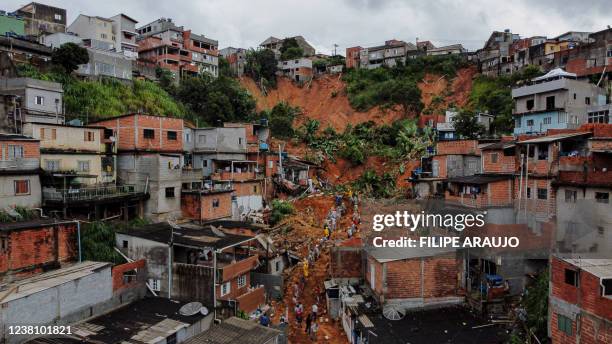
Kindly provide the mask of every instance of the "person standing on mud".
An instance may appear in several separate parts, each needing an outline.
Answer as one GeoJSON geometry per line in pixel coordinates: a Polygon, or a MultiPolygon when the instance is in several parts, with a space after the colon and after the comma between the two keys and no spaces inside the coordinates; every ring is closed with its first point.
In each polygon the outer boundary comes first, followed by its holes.
{"type": "Polygon", "coordinates": [[[296,318],[298,328],[301,328],[302,319],[303,315],[303,305],[302,307],[301,303],[298,303],[295,308],[296,318]]]}
{"type": "Polygon", "coordinates": [[[318,311],[318,307],[316,303],[313,303],[311,309],[312,320],[315,321],[316,321],[318,311]]]}
{"type": "Polygon", "coordinates": [[[327,224],[324,228],[324,236],[326,240],[329,240],[330,236],[330,232],[328,227],[327,224]]]}
{"type": "Polygon", "coordinates": [[[306,324],[305,333],[310,333],[312,321],[313,321],[313,317],[312,313],[308,315],[306,319],[306,324]]]}

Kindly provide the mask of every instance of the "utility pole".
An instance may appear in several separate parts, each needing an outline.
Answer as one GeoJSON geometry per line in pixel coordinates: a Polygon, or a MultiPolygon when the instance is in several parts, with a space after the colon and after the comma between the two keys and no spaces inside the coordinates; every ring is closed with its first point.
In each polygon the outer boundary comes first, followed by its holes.
{"type": "Polygon", "coordinates": [[[337,54],[336,48],[338,47],[338,44],[333,43],[335,44],[333,44],[334,48],[334,52],[333,56],[336,56],[337,54]]]}

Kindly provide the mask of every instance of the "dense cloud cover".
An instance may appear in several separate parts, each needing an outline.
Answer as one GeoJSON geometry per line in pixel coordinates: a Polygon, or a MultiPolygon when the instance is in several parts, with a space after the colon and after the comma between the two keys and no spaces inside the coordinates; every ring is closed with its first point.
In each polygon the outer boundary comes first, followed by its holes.
{"type": "MultiPolygon", "coordinates": [[[[338,52],[344,53],[344,48],[355,45],[368,46],[381,44],[387,39],[394,38],[414,42],[417,37],[421,40],[430,40],[437,45],[461,43],[470,50],[480,48],[492,30],[509,29],[524,36],[539,35],[555,36],[570,30],[581,31],[599,31],[611,24],[609,0],[587,0],[578,2],[570,0],[518,0],[512,1],[490,0],[331,0],[288,1],[284,0],[133,0],[129,1],[117,0],[94,1],[90,0],[44,0],[40,2],[67,8],[69,24],[79,13],[109,17],[122,12],[145,24],[160,17],[170,17],[177,23],[212,38],[219,40],[221,48],[228,46],[243,47],[254,47],[270,35],[281,38],[301,34],[322,53],[331,53],[334,43],[339,45],[338,52]]],[[[4,0],[1,8],[11,11],[26,3],[22,0],[4,0]]]]}

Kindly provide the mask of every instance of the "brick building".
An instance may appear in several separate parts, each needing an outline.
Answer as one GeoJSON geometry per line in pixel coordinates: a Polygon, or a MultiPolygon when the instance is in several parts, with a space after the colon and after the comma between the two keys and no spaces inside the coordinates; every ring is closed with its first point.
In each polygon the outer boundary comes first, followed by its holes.
{"type": "Polygon", "coordinates": [[[231,218],[232,216],[232,192],[235,190],[205,190],[203,189],[189,190],[182,189],[181,194],[181,205],[182,215],[187,218],[200,221],[206,221],[231,218]]]}
{"type": "Polygon", "coordinates": [[[551,274],[549,306],[549,333],[553,343],[557,344],[582,343],[612,343],[612,259],[565,258],[554,256],[551,259],[551,274]]]}
{"type": "Polygon", "coordinates": [[[25,136],[14,134],[0,134],[0,209],[18,206],[33,208],[40,207],[42,199],[40,181],[40,149],[38,140],[25,136]]]}
{"type": "Polygon", "coordinates": [[[76,237],[77,227],[77,222],[71,221],[57,222],[53,220],[44,220],[39,220],[0,224],[0,280],[9,281],[16,278],[38,273],[59,267],[63,263],[75,260],[78,256],[76,237]]]}
{"type": "Polygon", "coordinates": [[[116,146],[117,156],[117,177],[124,184],[134,185],[139,189],[151,196],[145,203],[144,213],[147,217],[164,218],[180,216],[180,194],[183,181],[188,182],[196,182],[201,178],[194,174],[192,170],[183,170],[184,165],[183,152],[183,119],[141,114],[127,114],[110,119],[95,122],[95,125],[105,127],[105,135],[111,137],[116,146]]]}
{"type": "Polygon", "coordinates": [[[67,13],[65,9],[51,6],[35,2],[32,2],[19,8],[16,12],[24,18],[25,22],[25,31],[26,35],[37,37],[46,33],[66,32],[67,13]]]}
{"type": "Polygon", "coordinates": [[[366,250],[367,258],[367,266],[365,274],[365,278],[367,285],[372,291],[378,302],[399,304],[406,308],[418,308],[430,306],[449,304],[460,304],[464,300],[460,292],[462,286],[460,282],[461,266],[461,259],[457,252],[452,249],[414,248],[410,249],[385,247],[366,250]]]}
{"type": "Polygon", "coordinates": [[[208,38],[203,35],[196,35],[180,26],[176,26],[170,18],[162,18],[136,29],[139,35],[137,39],[138,49],[138,64],[162,68],[171,71],[176,79],[191,75],[199,75],[206,72],[214,77],[218,77],[218,41],[208,38]]]}

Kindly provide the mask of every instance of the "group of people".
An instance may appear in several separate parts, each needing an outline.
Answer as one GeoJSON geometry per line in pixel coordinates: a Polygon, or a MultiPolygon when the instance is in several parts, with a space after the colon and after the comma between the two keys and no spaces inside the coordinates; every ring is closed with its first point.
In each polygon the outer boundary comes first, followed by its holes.
{"type": "MultiPolygon", "coordinates": [[[[338,222],[340,218],[346,210],[343,201],[343,196],[340,194],[335,194],[335,206],[331,208],[323,226],[323,240],[328,240],[331,238],[331,234],[336,230],[338,222]]],[[[348,189],[347,196],[349,201],[353,207],[353,212],[351,224],[347,230],[348,238],[351,238],[358,230],[361,219],[359,212],[359,196],[350,189],[348,189]]]]}
{"type": "MultiPolygon", "coordinates": [[[[317,322],[318,306],[315,302],[311,307],[311,311],[308,315],[305,320],[306,325],[305,329],[305,333],[309,336],[311,340],[316,341],[319,326],[317,322]]],[[[301,330],[301,324],[303,320],[304,308],[302,304],[298,302],[294,309],[296,316],[297,325],[301,330]]]]}

